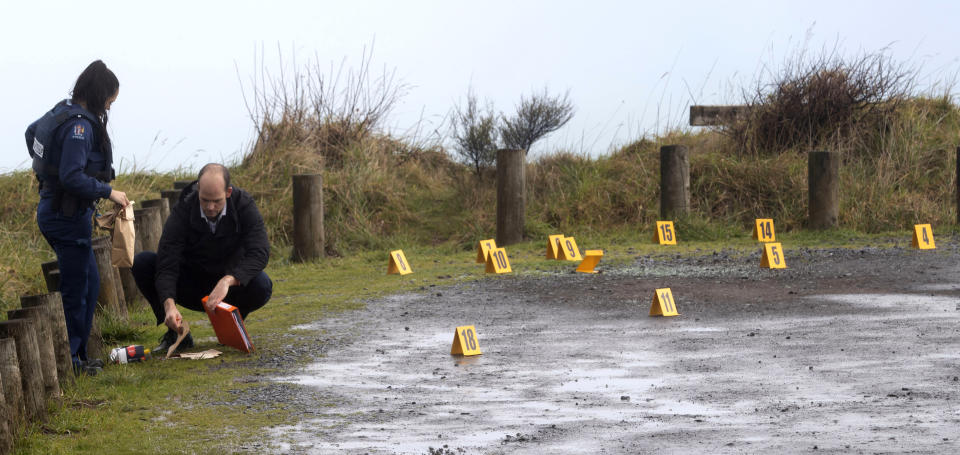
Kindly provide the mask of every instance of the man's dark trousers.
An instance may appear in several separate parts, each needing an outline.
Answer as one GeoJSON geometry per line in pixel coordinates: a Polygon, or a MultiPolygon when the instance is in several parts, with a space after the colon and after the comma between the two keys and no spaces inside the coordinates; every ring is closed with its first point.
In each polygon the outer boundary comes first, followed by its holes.
{"type": "MultiPolygon", "coordinates": [[[[242,318],[246,319],[247,315],[265,305],[272,295],[272,282],[266,273],[262,271],[245,286],[231,286],[224,302],[237,307],[242,318]]],[[[223,276],[211,276],[195,271],[181,268],[177,283],[176,304],[191,310],[204,312],[201,299],[210,293],[223,276]]],[[[136,255],[131,270],[138,288],[150,304],[157,319],[158,326],[163,323],[166,316],[163,304],[157,293],[155,283],[157,256],[156,252],[142,252],[136,255]]]]}

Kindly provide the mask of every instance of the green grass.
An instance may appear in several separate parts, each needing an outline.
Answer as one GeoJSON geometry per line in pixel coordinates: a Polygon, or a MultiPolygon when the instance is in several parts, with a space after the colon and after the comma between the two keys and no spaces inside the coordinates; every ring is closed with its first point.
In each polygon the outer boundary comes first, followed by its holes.
{"type": "MultiPolygon", "coordinates": [[[[419,288],[500,277],[484,274],[483,265],[475,263],[475,245],[466,246],[450,242],[437,246],[401,245],[415,273],[408,276],[386,275],[388,251],[371,251],[304,264],[289,263],[289,250],[278,248],[267,271],[276,284],[272,302],[248,318],[247,324],[259,351],[249,356],[226,347],[220,358],[200,361],[155,359],[139,364],[110,366],[97,378],[81,378],[58,403],[52,405],[48,422],[30,425],[18,443],[17,453],[98,453],[108,446],[113,453],[160,453],[181,452],[206,453],[241,450],[244,444],[268,440],[267,433],[275,425],[295,423],[290,403],[261,404],[251,408],[229,405],[238,394],[255,394],[277,371],[258,366],[256,358],[290,350],[301,352],[300,361],[286,366],[294,369],[315,356],[319,349],[309,331],[291,328],[362,307],[366,299],[398,292],[420,292],[419,288]]],[[[678,246],[658,246],[651,241],[653,228],[605,233],[564,232],[575,237],[581,250],[602,249],[606,252],[599,267],[628,263],[641,254],[667,259],[677,255],[699,255],[726,248],[747,253],[758,249],[748,230],[724,230],[724,239],[708,234],[709,240],[685,241],[687,224],[678,224],[678,246]]],[[[805,247],[856,247],[866,245],[909,244],[909,231],[869,234],[838,230],[833,231],[777,233],[777,238],[787,249],[805,247]]],[[[545,260],[546,237],[507,247],[515,276],[533,277],[546,273],[563,273],[574,269],[577,263],[545,260]]],[[[111,333],[118,338],[115,345],[140,344],[152,347],[166,328],[153,326],[153,314],[143,307],[131,313],[131,329],[111,333]]],[[[215,348],[214,336],[204,314],[183,310],[198,344],[196,349],[215,348]]],[[[700,232],[703,228],[694,223],[690,229],[700,232]]],[[[323,406],[322,396],[312,405],[323,406]]]]}

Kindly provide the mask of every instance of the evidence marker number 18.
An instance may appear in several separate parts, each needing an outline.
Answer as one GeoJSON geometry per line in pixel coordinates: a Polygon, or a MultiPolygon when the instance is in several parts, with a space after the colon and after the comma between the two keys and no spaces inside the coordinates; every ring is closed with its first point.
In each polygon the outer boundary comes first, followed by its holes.
{"type": "Polygon", "coordinates": [[[451,355],[460,355],[469,356],[482,354],[479,345],[479,341],[476,334],[476,330],[472,324],[468,326],[460,326],[456,327],[451,350],[451,355]]]}

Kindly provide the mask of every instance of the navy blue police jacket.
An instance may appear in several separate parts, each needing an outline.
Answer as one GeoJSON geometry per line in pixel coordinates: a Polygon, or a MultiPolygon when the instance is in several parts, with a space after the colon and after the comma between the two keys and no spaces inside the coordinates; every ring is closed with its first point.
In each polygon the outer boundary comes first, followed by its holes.
{"type": "MultiPolygon", "coordinates": [[[[52,143],[47,151],[51,155],[46,158],[57,170],[57,175],[39,173],[38,177],[42,182],[40,193],[41,198],[54,198],[58,187],[82,200],[90,201],[109,197],[112,190],[110,185],[90,175],[110,168],[112,164],[101,152],[94,126],[86,117],[74,116],[68,119],[55,130],[52,143]]],[[[64,100],[53,107],[53,112],[70,109],[83,109],[78,106],[73,106],[69,100],[64,100]]],[[[32,144],[31,132],[35,131],[40,119],[29,126],[27,135],[28,149],[32,144]]]]}
{"type": "Polygon", "coordinates": [[[243,286],[266,268],[269,258],[270,246],[262,217],[251,195],[240,188],[234,188],[226,203],[226,214],[218,221],[215,232],[211,232],[209,224],[202,218],[196,180],[182,190],[179,201],[172,210],[163,230],[159,244],[155,284],[161,303],[170,297],[176,300],[177,281],[181,274],[190,274],[216,281],[226,275],[232,275],[243,286]]]}

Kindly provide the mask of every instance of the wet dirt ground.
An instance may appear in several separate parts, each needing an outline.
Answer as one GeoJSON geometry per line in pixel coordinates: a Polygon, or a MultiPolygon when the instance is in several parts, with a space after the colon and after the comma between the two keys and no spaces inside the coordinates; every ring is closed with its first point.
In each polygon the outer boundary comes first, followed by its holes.
{"type": "Polygon", "coordinates": [[[599,275],[563,273],[529,277],[503,276],[369,301],[364,309],[296,329],[327,338],[329,347],[317,362],[276,379],[323,395],[322,405],[306,402],[301,423],[273,429],[273,449],[280,453],[869,453],[957,453],[960,449],[960,256],[957,239],[938,239],[938,250],[918,251],[907,248],[793,249],[785,245],[788,270],[759,269],[760,255],[720,251],[687,256],[638,256],[627,266],[605,267],[599,275]],[[455,326],[475,325],[483,355],[471,357],[449,355],[455,326]],[[648,317],[655,288],[671,287],[681,317],[648,317]]]}

